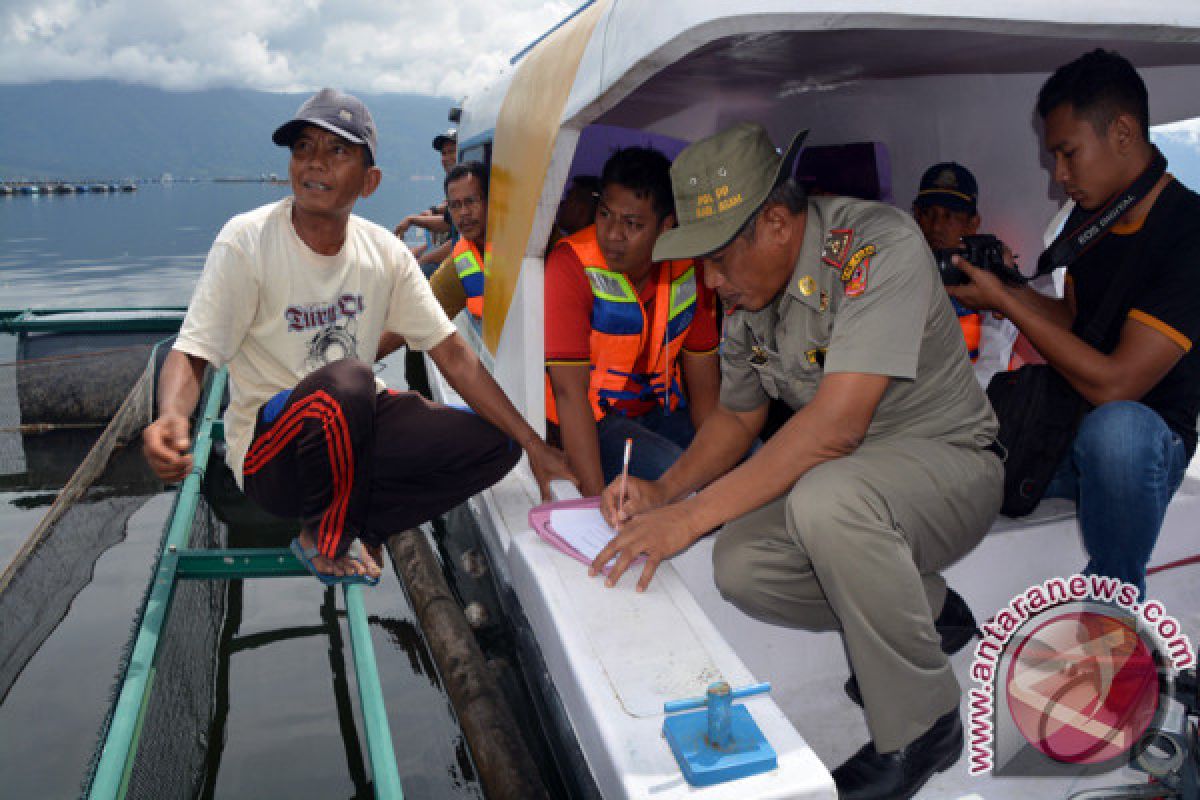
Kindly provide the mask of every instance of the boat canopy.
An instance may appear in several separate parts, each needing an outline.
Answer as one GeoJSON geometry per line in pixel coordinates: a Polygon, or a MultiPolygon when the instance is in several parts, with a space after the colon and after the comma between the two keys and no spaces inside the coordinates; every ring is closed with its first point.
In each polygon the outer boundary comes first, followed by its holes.
{"type": "Polygon", "coordinates": [[[810,129],[809,148],[858,143],[877,152],[879,198],[907,208],[915,194],[921,173],[932,163],[951,160],[965,164],[979,177],[982,226],[1008,243],[1024,264],[1032,265],[1042,247],[1045,227],[1066,200],[1052,180],[1034,108],[1037,91],[1052,70],[1096,46],[1119,51],[1136,65],[1149,86],[1152,125],[1200,116],[1200,4],[1179,0],[1137,5],[1117,0],[1014,1],[1003,6],[971,0],[912,2],[887,0],[702,2],[620,3],[603,0],[582,6],[571,18],[519,55],[496,81],[465,100],[460,130],[460,157],[491,161],[493,176],[488,235],[495,248],[486,297],[484,343],[496,357],[502,381],[532,419],[540,419],[541,279],[539,264],[567,180],[619,144],[694,141],[744,119],[763,123],[777,143],[786,142],[798,129],[810,129]],[[580,136],[597,125],[615,133],[590,138],[580,136]]]}

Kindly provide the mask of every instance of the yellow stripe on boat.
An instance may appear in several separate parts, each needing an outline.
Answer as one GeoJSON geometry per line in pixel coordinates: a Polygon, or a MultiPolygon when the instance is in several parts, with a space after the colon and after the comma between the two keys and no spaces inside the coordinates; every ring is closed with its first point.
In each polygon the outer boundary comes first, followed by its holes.
{"type": "Polygon", "coordinates": [[[582,57],[597,21],[608,11],[609,0],[599,0],[541,42],[520,61],[497,118],[492,158],[487,234],[493,257],[485,289],[483,324],[484,344],[495,355],[511,304],[562,115],[582,57]]]}

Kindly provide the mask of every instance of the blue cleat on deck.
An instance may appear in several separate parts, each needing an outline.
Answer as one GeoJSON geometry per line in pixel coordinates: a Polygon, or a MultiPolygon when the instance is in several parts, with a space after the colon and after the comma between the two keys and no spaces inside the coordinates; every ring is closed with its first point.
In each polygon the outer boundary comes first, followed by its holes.
{"type": "Polygon", "coordinates": [[[664,721],[663,732],[686,780],[693,786],[708,786],[768,771],[777,768],[776,752],[767,741],[744,705],[732,705],[733,699],[769,691],[770,684],[759,684],[733,691],[727,682],[722,681],[710,684],[704,697],[666,703],[663,710],[668,713],[698,708],[703,710],[667,717],[664,721]]]}

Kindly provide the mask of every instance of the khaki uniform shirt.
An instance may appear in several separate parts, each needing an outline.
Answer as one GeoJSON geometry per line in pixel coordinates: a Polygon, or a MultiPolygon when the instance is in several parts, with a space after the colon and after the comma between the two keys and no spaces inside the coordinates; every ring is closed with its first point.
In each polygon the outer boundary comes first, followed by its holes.
{"type": "Polygon", "coordinates": [[[734,411],[750,411],[775,398],[798,410],[812,400],[826,372],[878,373],[893,378],[876,410],[867,434],[868,441],[897,436],[931,438],[981,447],[993,441],[998,426],[990,405],[973,375],[962,333],[926,242],[911,217],[887,205],[841,197],[810,198],[803,244],[790,282],[773,303],[756,312],[737,311],[727,319],[721,350],[721,404],[734,411]]]}

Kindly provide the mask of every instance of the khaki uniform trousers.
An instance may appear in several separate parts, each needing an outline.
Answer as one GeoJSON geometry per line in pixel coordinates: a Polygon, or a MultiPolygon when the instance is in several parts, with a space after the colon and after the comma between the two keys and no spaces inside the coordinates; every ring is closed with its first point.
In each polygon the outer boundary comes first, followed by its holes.
{"type": "Polygon", "coordinates": [[[815,631],[840,629],[864,702],[867,724],[878,751],[891,752],[908,744],[959,703],[960,690],[933,623],[944,601],[947,586],[938,571],[964,556],[981,540],[1000,510],[1003,470],[1001,460],[989,451],[927,439],[890,438],[884,441],[866,442],[851,455],[820,464],[802,477],[786,495],[725,525],[718,534],[713,553],[716,584],[722,595],[749,615],[775,624],[815,631]]]}

